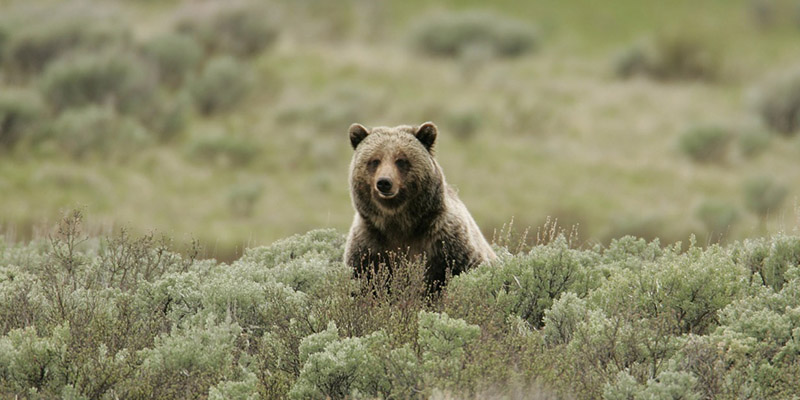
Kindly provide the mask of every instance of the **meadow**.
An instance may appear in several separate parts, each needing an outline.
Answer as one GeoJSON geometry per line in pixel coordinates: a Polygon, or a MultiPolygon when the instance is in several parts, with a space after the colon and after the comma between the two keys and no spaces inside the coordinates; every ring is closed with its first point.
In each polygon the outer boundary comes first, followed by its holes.
{"type": "Polygon", "coordinates": [[[674,243],[694,233],[705,244],[794,229],[797,225],[798,139],[779,119],[796,119],[798,27],[792,2],[675,1],[668,4],[621,0],[601,6],[572,2],[497,2],[478,9],[473,2],[328,2],[310,1],[218,4],[211,2],[4,2],[0,26],[1,68],[0,219],[4,231],[21,240],[31,239],[71,209],[82,208],[93,216],[93,231],[106,234],[123,226],[140,235],[154,230],[186,243],[196,238],[206,244],[209,256],[232,261],[246,248],[317,228],[346,229],[352,216],[346,179],[350,153],[345,130],[354,121],[370,126],[436,122],[441,130],[438,159],[488,237],[513,218],[517,226],[539,226],[550,216],[566,226],[576,225],[587,243],[604,243],[627,234],[674,243]]]}
{"type": "Polygon", "coordinates": [[[793,398],[798,371],[798,281],[800,209],[800,4],[792,0],[554,1],[277,0],[267,1],[110,1],[0,0],[0,357],[0,396],[86,398],[310,398],[509,397],[639,399],[662,398],[793,398]],[[424,123],[438,124],[437,159],[502,260],[492,268],[482,267],[454,279],[444,292],[428,298],[416,284],[420,267],[410,263],[404,276],[384,276],[384,285],[354,280],[340,262],[343,236],[353,216],[347,179],[351,151],[346,131],[353,121],[369,126],[424,123]]]}

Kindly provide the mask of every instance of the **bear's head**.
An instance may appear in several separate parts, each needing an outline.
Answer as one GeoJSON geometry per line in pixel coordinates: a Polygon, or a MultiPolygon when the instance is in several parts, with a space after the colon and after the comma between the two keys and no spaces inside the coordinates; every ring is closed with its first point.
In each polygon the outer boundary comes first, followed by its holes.
{"type": "Polygon", "coordinates": [[[437,127],[430,121],[419,126],[377,127],[370,130],[359,124],[352,124],[349,130],[350,141],[354,151],[350,172],[351,195],[357,210],[363,215],[389,215],[410,207],[404,213],[425,212],[425,209],[439,206],[434,202],[441,196],[443,177],[441,170],[433,157],[433,148],[437,135],[437,127]]]}

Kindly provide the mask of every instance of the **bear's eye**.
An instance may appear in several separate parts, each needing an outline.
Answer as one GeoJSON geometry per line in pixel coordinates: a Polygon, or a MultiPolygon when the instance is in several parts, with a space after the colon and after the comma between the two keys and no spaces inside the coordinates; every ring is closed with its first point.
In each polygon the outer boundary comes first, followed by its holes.
{"type": "Polygon", "coordinates": [[[379,166],[380,162],[380,160],[378,159],[372,159],[367,163],[367,167],[370,169],[374,170],[375,169],[379,166]]]}
{"type": "Polygon", "coordinates": [[[402,170],[406,170],[409,169],[410,165],[409,161],[406,159],[402,158],[396,160],[395,163],[398,168],[402,170]]]}

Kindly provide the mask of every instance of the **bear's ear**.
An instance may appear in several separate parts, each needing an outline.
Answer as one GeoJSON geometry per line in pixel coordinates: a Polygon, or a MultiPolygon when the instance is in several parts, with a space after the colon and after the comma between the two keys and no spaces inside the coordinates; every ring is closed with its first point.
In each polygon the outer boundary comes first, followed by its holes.
{"type": "Polygon", "coordinates": [[[428,151],[432,151],[433,146],[435,142],[437,136],[438,130],[435,124],[431,122],[426,122],[419,126],[415,134],[416,138],[423,144],[428,151]]]}
{"type": "Polygon", "coordinates": [[[355,123],[350,126],[349,131],[349,136],[352,148],[355,149],[358,145],[369,133],[369,131],[362,124],[355,123]]]}

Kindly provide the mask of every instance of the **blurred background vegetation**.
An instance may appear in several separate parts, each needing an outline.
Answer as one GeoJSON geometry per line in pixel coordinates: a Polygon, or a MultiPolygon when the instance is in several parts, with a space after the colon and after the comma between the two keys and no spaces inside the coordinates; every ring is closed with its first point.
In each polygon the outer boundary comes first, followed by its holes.
{"type": "Polygon", "coordinates": [[[488,237],[513,218],[517,227],[540,226],[549,215],[565,226],[576,225],[583,241],[605,243],[626,233],[667,243],[695,235],[704,244],[797,229],[800,212],[800,26],[800,2],[793,0],[735,0],[494,1],[345,0],[199,1],[58,1],[0,0],[0,230],[14,239],[25,240],[50,226],[65,211],[79,206],[89,214],[99,233],[124,225],[137,234],[155,230],[185,242],[200,239],[213,257],[230,261],[247,248],[315,228],[346,230],[352,218],[347,177],[351,152],[345,131],[352,121],[371,126],[436,122],[440,128],[438,160],[488,237]]]}

